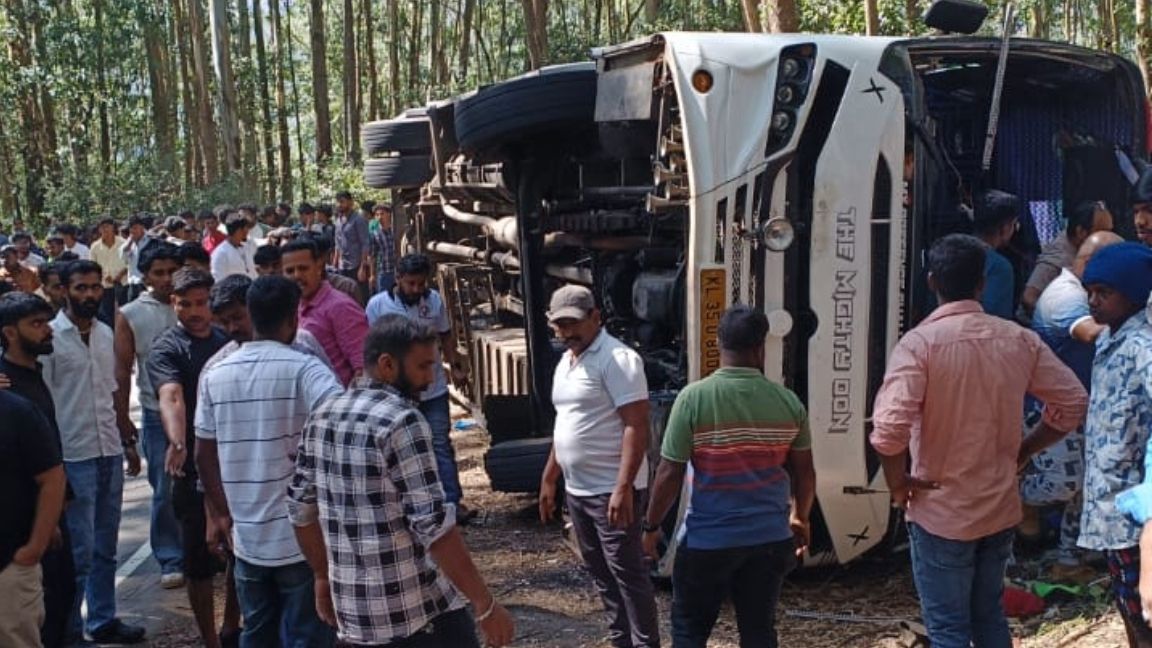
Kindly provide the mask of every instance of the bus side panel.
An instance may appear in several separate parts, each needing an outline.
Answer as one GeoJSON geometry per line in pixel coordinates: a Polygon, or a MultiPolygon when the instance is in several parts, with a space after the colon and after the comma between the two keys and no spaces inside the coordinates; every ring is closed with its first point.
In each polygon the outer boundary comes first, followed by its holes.
{"type": "MultiPolygon", "coordinates": [[[[809,345],[808,403],[818,484],[816,493],[839,562],[846,563],[877,544],[885,536],[891,511],[887,493],[850,494],[871,486],[866,459],[870,334],[872,325],[884,327],[875,333],[886,339],[895,315],[886,316],[887,321],[872,322],[871,301],[888,295],[872,295],[874,286],[890,291],[892,282],[873,283],[874,272],[889,278],[893,254],[883,268],[872,267],[874,219],[884,221],[878,231],[889,232],[891,213],[900,207],[899,197],[886,214],[873,215],[878,167],[882,165],[891,180],[883,190],[888,194],[901,184],[904,140],[904,103],[897,86],[877,71],[878,59],[863,51],[850,58],[825,51],[851,72],[846,94],[816,167],[810,270],[810,300],[817,324],[809,345]]],[[[897,294],[888,303],[898,305],[897,294]]]]}

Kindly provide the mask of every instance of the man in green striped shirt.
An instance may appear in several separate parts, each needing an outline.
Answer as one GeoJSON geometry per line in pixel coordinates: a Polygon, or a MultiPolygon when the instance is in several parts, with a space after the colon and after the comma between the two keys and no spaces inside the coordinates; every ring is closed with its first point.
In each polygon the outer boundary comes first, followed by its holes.
{"type": "Polygon", "coordinates": [[[765,314],[745,306],[729,308],[720,321],[721,369],[684,389],[675,401],[665,430],[659,466],[644,525],[644,549],[652,556],[660,538],[662,521],[680,492],[690,463],[692,472],[690,498],[673,569],[672,635],[675,648],[705,647],[725,597],[732,599],[743,646],[777,646],[774,624],[775,607],[785,575],[792,569],[809,540],[809,514],[814,500],[815,478],[807,413],[795,394],[763,376],[765,340],[769,326],[765,314]]]}

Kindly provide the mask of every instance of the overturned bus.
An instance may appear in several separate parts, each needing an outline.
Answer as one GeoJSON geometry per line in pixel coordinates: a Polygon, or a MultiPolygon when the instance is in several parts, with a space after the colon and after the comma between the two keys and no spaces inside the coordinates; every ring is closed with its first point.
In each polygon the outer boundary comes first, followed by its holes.
{"type": "MultiPolygon", "coordinates": [[[[608,330],[642,354],[652,395],[651,455],[657,458],[663,421],[678,390],[719,367],[716,325],[725,308],[738,302],[762,308],[771,319],[764,374],[796,391],[809,410],[818,483],[811,560],[845,563],[886,542],[899,527],[868,439],[872,404],[890,349],[931,307],[924,282],[924,254],[933,239],[969,227],[963,206],[980,189],[997,188],[1017,194],[1028,209],[1018,241],[1025,255],[1062,232],[1061,205],[1090,199],[1127,206],[1132,159],[1146,154],[1148,114],[1142,80],[1135,65],[1113,54],[1047,41],[952,35],[912,39],[795,34],[665,33],[595,51],[590,63],[549,67],[364,127],[367,184],[390,189],[412,217],[402,246],[432,254],[461,354],[470,361],[470,382],[460,386],[492,436],[485,462],[494,490],[534,492],[550,447],[552,375],[562,349],[552,339],[544,316],[551,292],[569,282],[592,287],[608,330]]],[[[684,515],[681,509],[666,521],[669,532],[684,515]]],[[[657,571],[670,573],[671,548],[657,571]]]]}

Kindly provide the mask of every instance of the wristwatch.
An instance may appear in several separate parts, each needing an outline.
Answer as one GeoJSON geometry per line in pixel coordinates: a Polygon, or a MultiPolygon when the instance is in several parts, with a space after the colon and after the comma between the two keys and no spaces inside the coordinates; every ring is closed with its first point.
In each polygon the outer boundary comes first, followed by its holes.
{"type": "Polygon", "coordinates": [[[185,445],[182,443],[177,443],[173,444],[174,449],[178,452],[181,452],[185,450],[185,445]]]}
{"type": "Polygon", "coordinates": [[[645,521],[642,524],[642,531],[645,533],[651,533],[661,530],[661,524],[650,524],[645,521]]]}
{"type": "Polygon", "coordinates": [[[127,439],[122,439],[121,443],[123,448],[127,449],[128,448],[133,448],[137,445],[137,441],[135,437],[127,439]]]}

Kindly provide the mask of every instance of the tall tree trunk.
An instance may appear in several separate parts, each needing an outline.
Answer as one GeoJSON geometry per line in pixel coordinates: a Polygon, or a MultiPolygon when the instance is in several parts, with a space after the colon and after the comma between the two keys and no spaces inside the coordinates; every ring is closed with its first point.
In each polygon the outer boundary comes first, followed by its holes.
{"type": "Polygon", "coordinates": [[[646,22],[650,24],[656,22],[659,15],[661,0],[645,0],[645,16],[646,22]]]}
{"type": "MultiPolygon", "coordinates": [[[[92,106],[89,102],[62,102],[62,108],[73,170],[76,175],[82,177],[88,175],[92,106]]],[[[54,19],[63,33],[79,33],[81,28],[79,17],[73,4],[69,0],[53,2],[54,19]]],[[[56,45],[64,54],[64,64],[74,69],[85,69],[78,41],[74,39],[65,39],[56,45]]]]}
{"type": "Polygon", "coordinates": [[[524,10],[526,34],[529,53],[529,62],[532,69],[537,69],[547,64],[548,58],[548,38],[547,34],[548,18],[548,6],[549,0],[521,0],[524,10]]]}
{"type": "Polygon", "coordinates": [[[1040,39],[1048,39],[1050,32],[1050,16],[1049,9],[1046,2],[1041,1],[1034,4],[1031,9],[1031,14],[1030,37],[1040,39]]]}
{"type": "Polygon", "coordinates": [[[375,45],[375,23],[372,5],[372,0],[362,0],[362,10],[364,25],[363,35],[366,60],[365,70],[368,83],[368,118],[374,120],[380,118],[383,112],[383,104],[379,80],[378,64],[375,45]]]}
{"type": "Polygon", "coordinates": [[[1099,18],[1096,31],[1096,45],[1098,49],[1110,51],[1114,48],[1114,37],[1111,31],[1111,20],[1109,16],[1111,9],[1111,4],[1110,0],[1096,0],[1097,15],[1099,18]]]}
{"type": "Polygon", "coordinates": [[[468,71],[471,55],[471,33],[473,26],[476,0],[464,0],[464,6],[463,10],[458,61],[458,65],[460,72],[460,80],[463,84],[468,82],[468,71]]]}
{"type": "Polygon", "coordinates": [[[355,28],[356,21],[354,0],[344,0],[343,9],[343,116],[346,145],[346,155],[349,162],[356,163],[360,158],[360,115],[361,109],[359,61],[355,28]]]}
{"type": "Polygon", "coordinates": [[[880,30],[879,17],[879,12],[877,4],[877,0],[865,0],[866,35],[873,36],[878,35],[880,30]]]}
{"type": "Polygon", "coordinates": [[[1110,29],[1113,36],[1112,51],[1119,52],[1122,43],[1124,39],[1120,27],[1117,5],[1115,0],[1108,0],[1109,9],[1107,14],[1110,25],[1110,29]]]}
{"type": "Polygon", "coordinates": [[[0,115],[0,210],[9,215],[21,216],[19,195],[19,191],[13,182],[16,177],[15,165],[12,159],[4,124],[4,118],[0,115]]]}
{"type": "Polygon", "coordinates": [[[276,107],[279,150],[280,192],[283,199],[289,202],[293,202],[293,195],[291,149],[289,130],[285,73],[285,45],[281,23],[280,2],[269,3],[272,20],[272,32],[275,46],[276,86],[276,107]]]}
{"type": "Polygon", "coordinates": [[[316,153],[316,162],[323,162],[331,158],[333,150],[329,104],[324,13],[324,0],[311,0],[310,25],[311,62],[313,75],[313,99],[316,127],[317,146],[316,153]]]}
{"type": "Polygon", "coordinates": [[[154,133],[157,165],[165,175],[175,174],[176,130],[175,122],[176,113],[172,87],[172,79],[169,75],[169,48],[162,5],[156,1],[138,7],[138,17],[143,34],[149,81],[151,114],[154,133]]]}
{"type": "Polygon", "coordinates": [[[104,0],[93,0],[93,10],[96,35],[96,57],[97,75],[96,100],[99,123],[99,141],[102,170],[104,174],[110,173],[112,160],[111,141],[111,129],[108,115],[107,100],[106,63],[104,53],[104,38],[106,34],[104,27],[104,0]]]}
{"type": "Polygon", "coordinates": [[[188,12],[192,58],[192,67],[199,124],[199,135],[202,143],[204,174],[203,178],[205,185],[214,184],[220,178],[219,153],[216,125],[212,103],[209,68],[209,58],[204,11],[200,0],[188,0],[188,12]]]}
{"type": "Polygon", "coordinates": [[[763,28],[761,20],[760,9],[760,0],[741,0],[741,6],[746,30],[750,32],[762,32],[763,28]]]}
{"type": "Polygon", "coordinates": [[[921,21],[921,12],[918,0],[905,0],[905,20],[910,34],[919,33],[922,28],[921,21]]]}
{"type": "Polygon", "coordinates": [[[216,74],[217,101],[219,110],[221,135],[225,145],[225,165],[229,173],[236,173],[242,169],[240,131],[235,78],[231,58],[231,42],[228,9],[228,0],[211,0],[210,24],[212,36],[213,63],[216,74]]]}
{"type": "Polygon", "coordinates": [[[411,21],[409,39],[408,79],[409,99],[419,96],[420,83],[421,77],[420,68],[422,44],[423,6],[424,0],[414,0],[410,17],[411,21]]]}
{"type": "Polygon", "coordinates": [[[799,14],[796,0],[766,0],[767,30],[772,33],[793,33],[799,31],[799,14]]]}
{"type": "MultiPolygon", "coordinates": [[[[184,138],[184,186],[186,191],[204,184],[203,167],[203,141],[199,134],[198,105],[194,88],[190,57],[191,48],[188,38],[191,32],[188,22],[184,16],[184,6],[182,0],[172,3],[171,27],[170,32],[176,40],[184,138]]],[[[156,0],[161,3],[166,0],[156,0]]]]}
{"type": "MultiPolygon", "coordinates": [[[[258,140],[262,132],[267,137],[268,122],[262,123],[258,116],[260,91],[256,86],[260,78],[253,72],[254,60],[252,41],[252,27],[247,0],[237,0],[236,61],[234,69],[240,71],[236,76],[237,102],[240,136],[242,144],[243,173],[246,187],[254,194],[259,192],[260,183],[259,172],[260,160],[258,140]]],[[[232,0],[225,0],[229,5],[232,0]]]]}
{"type": "Polygon", "coordinates": [[[430,87],[436,88],[441,82],[439,61],[443,44],[443,35],[440,23],[441,5],[440,0],[429,0],[430,9],[429,24],[429,49],[430,87]]]}
{"type": "Polygon", "coordinates": [[[389,59],[389,74],[391,83],[390,104],[390,114],[396,114],[399,110],[402,87],[400,73],[400,40],[402,32],[400,21],[399,0],[388,0],[389,59]]]}
{"type": "Polygon", "coordinates": [[[44,146],[40,140],[42,125],[37,93],[33,79],[34,66],[28,8],[23,0],[5,0],[11,30],[8,40],[8,50],[11,61],[21,79],[17,84],[17,101],[19,112],[19,125],[23,135],[21,153],[24,163],[25,193],[29,212],[35,216],[43,210],[45,194],[45,163],[43,157],[44,146]]]}
{"type": "MultiPolygon", "coordinates": [[[[300,190],[302,197],[307,197],[307,179],[301,123],[301,115],[299,91],[295,70],[293,48],[293,38],[291,28],[292,23],[291,0],[286,0],[284,7],[285,13],[284,17],[285,35],[284,41],[287,45],[287,67],[289,71],[292,87],[295,121],[297,125],[296,134],[300,180],[300,190]]],[[[319,166],[316,171],[319,175],[319,166]]]]}
{"type": "MultiPolygon", "coordinates": [[[[39,111],[41,119],[42,132],[39,141],[43,148],[41,153],[50,179],[59,180],[61,167],[57,153],[58,145],[55,101],[51,91],[53,84],[50,79],[43,76],[38,84],[39,111]]],[[[35,49],[35,54],[39,67],[43,68],[50,63],[46,37],[44,33],[45,15],[45,8],[38,3],[29,4],[31,22],[30,27],[35,49]]]]}
{"type": "Polygon", "coordinates": [[[1150,23],[1149,8],[1150,0],[1136,0],[1135,10],[1136,26],[1136,58],[1143,79],[1146,96],[1152,86],[1152,77],[1149,66],[1149,56],[1152,56],[1152,27],[1150,23]]]}
{"type": "MultiPolygon", "coordinates": [[[[261,0],[252,0],[252,16],[255,36],[256,56],[261,114],[261,124],[262,146],[264,153],[266,192],[269,201],[273,201],[277,198],[275,146],[273,132],[274,128],[271,111],[271,103],[269,91],[269,80],[265,42],[265,27],[261,0]]],[[[270,5],[276,5],[275,1],[270,5]]]]}

